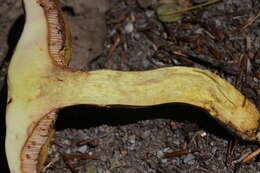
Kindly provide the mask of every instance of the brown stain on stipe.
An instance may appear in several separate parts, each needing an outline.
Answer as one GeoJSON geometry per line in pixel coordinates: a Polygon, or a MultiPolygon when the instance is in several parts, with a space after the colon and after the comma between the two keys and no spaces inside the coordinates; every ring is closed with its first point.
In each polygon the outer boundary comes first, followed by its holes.
{"type": "Polygon", "coordinates": [[[15,139],[18,140],[19,138],[18,134],[17,136],[16,134],[15,139]]]}
{"type": "Polygon", "coordinates": [[[7,102],[6,103],[6,113],[8,111],[9,107],[13,101],[13,98],[8,98],[7,102]]]}
{"type": "Polygon", "coordinates": [[[13,99],[11,98],[9,98],[7,102],[7,104],[8,106],[11,102],[12,104],[13,99]]]}

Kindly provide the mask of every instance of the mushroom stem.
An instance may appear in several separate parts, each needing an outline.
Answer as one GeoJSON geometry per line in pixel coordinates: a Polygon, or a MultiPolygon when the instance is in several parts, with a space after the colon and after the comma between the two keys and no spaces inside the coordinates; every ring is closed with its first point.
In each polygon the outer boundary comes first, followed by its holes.
{"type": "Polygon", "coordinates": [[[56,110],[69,106],[81,104],[104,106],[118,105],[131,106],[149,106],[168,103],[185,103],[197,106],[208,111],[210,115],[226,128],[245,140],[260,142],[259,137],[257,140],[257,129],[259,125],[260,116],[255,106],[241,94],[230,84],[216,75],[208,71],[195,68],[181,67],[175,67],[163,68],[155,70],[134,72],[127,72],[108,70],[86,71],[80,71],[69,69],[67,65],[70,53],[70,38],[67,26],[60,9],[57,0],[24,0],[26,15],[26,22],[23,33],[14,53],[9,67],[8,76],[8,103],[6,113],[7,134],[6,137],[6,150],[9,166],[12,173],[35,173],[39,171],[47,153],[46,147],[53,132],[53,125],[57,117],[56,110]]]}

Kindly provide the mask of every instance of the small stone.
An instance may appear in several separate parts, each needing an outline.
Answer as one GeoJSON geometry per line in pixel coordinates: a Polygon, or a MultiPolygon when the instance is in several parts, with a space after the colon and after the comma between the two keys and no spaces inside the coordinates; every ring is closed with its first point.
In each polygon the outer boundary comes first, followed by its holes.
{"type": "Polygon", "coordinates": [[[145,11],[146,16],[150,18],[151,17],[154,15],[154,11],[152,10],[149,10],[145,11]]]}
{"type": "Polygon", "coordinates": [[[134,26],[132,22],[130,22],[126,24],[125,29],[126,33],[132,33],[134,29],[134,26]]]}
{"type": "Polygon", "coordinates": [[[123,166],[125,164],[118,159],[111,159],[110,162],[111,166],[110,169],[111,169],[123,166]]]}
{"type": "Polygon", "coordinates": [[[201,137],[204,137],[208,134],[204,131],[200,131],[199,133],[201,137]]]}
{"type": "Polygon", "coordinates": [[[71,143],[70,140],[65,139],[64,141],[63,139],[63,144],[68,145],[72,144],[71,143]]]}
{"type": "Polygon", "coordinates": [[[88,146],[84,145],[80,147],[79,146],[78,151],[81,153],[86,153],[87,149],[87,147],[88,146]]]}
{"type": "Polygon", "coordinates": [[[201,28],[200,28],[194,31],[196,32],[193,33],[198,34],[202,34],[204,30],[201,28]]]}
{"type": "Polygon", "coordinates": [[[218,149],[217,147],[213,147],[212,150],[212,154],[214,155],[218,149]]]}
{"type": "Polygon", "coordinates": [[[164,148],[163,151],[164,153],[169,152],[173,152],[173,150],[171,148],[167,147],[168,148],[164,148]]]}
{"type": "Polygon", "coordinates": [[[67,154],[71,154],[72,153],[70,148],[66,149],[68,150],[65,150],[66,155],[67,154]]]}
{"type": "Polygon", "coordinates": [[[190,163],[195,161],[192,161],[196,158],[195,157],[193,154],[188,154],[183,160],[184,163],[190,163]]]}
{"type": "Polygon", "coordinates": [[[161,162],[163,163],[167,163],[168,160],[166,159],[162,159],[161,162]]]}
{"type": "Polygon", "coordinates": [[[133,144],[135,143],[135,135],[131,135],[130,137],[129,135],[129,142],[133,144]]]}
{"type": "Polygon", "coordinates": [[[162,158],[164,155],[165,154],[161,151],[157,151],[156,155],[157,155],[158,158],[162,158]]]}
{"type": "Polygon", "coordinates": [[[139,33],[135,33],[134,36],[135,39],[138,40],[139,40],[141,36],[140,35],[139,33]]]}

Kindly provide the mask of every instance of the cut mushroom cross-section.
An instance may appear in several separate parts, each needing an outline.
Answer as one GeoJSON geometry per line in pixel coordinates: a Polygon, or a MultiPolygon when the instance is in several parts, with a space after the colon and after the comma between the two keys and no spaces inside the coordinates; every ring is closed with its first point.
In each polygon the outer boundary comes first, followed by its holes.
{"type": "Polygon", "coordinates": [[[8,72],[8,102],[6,112],[6,122],[7,126],[6,143],[6,150],[9,166],[12,173],[34,173],[39,172],[46,157],[48,144],[53,132],[53,126],[57,117],[57,111],[62,108],[73,105],[84,104],[102,106],[118,105],[131,106],[149,106],[167,103],[184,103],[194,105],[202,108],[208,111],[211,117],[215,119],[222,125],[244,140],[255,141],[260,142],[259,134],[257,131],[259,124],[259,114],[255,106],[230,84],[216,75],[208,71],[195,68],[181,67],[171,67],[147,71],[131,72],[115,71],[111,70],[81,71],[73,70],[67,67],[70,56],[70,36],[68,27],[61,11],[57,0],[24,0],[24,5],[26,13],[26,21],[23,32],[13,55],[8,72]]]}

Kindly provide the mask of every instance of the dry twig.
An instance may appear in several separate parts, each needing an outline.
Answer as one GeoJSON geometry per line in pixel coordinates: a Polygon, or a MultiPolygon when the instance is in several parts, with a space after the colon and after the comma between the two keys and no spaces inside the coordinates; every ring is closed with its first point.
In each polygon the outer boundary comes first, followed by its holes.
{"type": "Polygon", "coordinates": [[[260,11],[259,11],[256,16],[253,16],[248,19],[239,30],[241,33],[243,31],[255,21],[260,15],[260,11]]]}
{"type": "Polygon", "coordinates": [[[257,150],[247,155],[241,162],[244,163],[250,163],[253,159],[254,158],[258,155],[260,155],[260,148],[257,149],[257,150]]]}
{"type": "Polygon", "coordinates": [[[189,150],[185,149],[183,150],[176,151],[169,153],[167,153],[163,156],[166,158],[179,157],[177,156],[185,155],[191,153],[197,152],[200,150],[189,150]]]}

